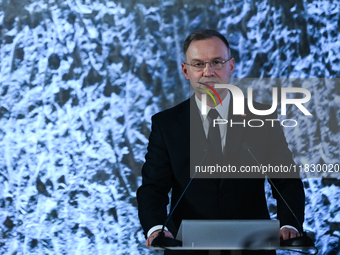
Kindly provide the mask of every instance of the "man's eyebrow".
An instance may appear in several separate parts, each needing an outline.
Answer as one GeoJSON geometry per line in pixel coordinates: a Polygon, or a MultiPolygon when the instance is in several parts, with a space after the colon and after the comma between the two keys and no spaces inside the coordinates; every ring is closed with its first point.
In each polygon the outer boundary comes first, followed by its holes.
{"type": "Polygon", "coordinates": [[[192,59],[192,61],[198,61],[203,62],[203,60],[199,59],[192,59]]]}
{"type": "MultiPolygon", "coordinates": [[[[224,59],[221,57],[216,57],[212,59],[211,60],[211,61],[216,60],[224,59]]],[[[205,62],[203,60],[199,59],[192,59],[192,61],[196,61],[205,62]]]]}

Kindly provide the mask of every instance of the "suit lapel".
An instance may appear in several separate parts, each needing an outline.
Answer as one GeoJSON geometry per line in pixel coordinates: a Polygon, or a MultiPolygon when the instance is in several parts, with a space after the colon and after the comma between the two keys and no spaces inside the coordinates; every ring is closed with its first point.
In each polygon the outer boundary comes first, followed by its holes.
{"type": "Polygon", "coordinates": [[[185,134],[185,138],[187,142],[190,142],[190,100],[191,99],[187,100],[183,106],[178,112],[178,117],[181,124],[182,126],[178,128],[183,130],[181,131],[185,134]]]}
{"type": "Polygon", "coordinates": [[[200,147],[204,148],[206,144],[206,138],[198,108],[196,104],[194,96],[192,96],[178,113],[178,117],[185,133],[185,138],[186,136],[188,142],[192,142],[196,145],[200,147]]]}
{"type": "MultiPolygon", "coordinates": [[[[182,126],[185,131],[187,140],[190,144],[190,152],[188,152],[188,157],[190,157],[190,163],[191,167],[199,165],[205,153],[204,150],[208,142],[203,128],[202,122],[199,111],[195,100],[194,95],[187,101],[189,101],[178,114],[179,119],[182,126]]],[[[209,179],[217,185],[219,184],[218,179],[209,179]]]]}

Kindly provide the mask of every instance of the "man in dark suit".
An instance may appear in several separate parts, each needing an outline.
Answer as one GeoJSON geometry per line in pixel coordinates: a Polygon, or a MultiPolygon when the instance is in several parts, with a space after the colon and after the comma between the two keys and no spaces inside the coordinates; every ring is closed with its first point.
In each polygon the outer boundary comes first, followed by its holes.
{"type": "MultiPolygon", "coordinates": [[[[276,113],[269,116],[260,117],[253,115],[246,107],[246,117],[233,115],[232,98],[227,89],[221,88],[214,88],[223,104],[216,105],[212,98],[207,97],[207,116],[202,114],[201,104],[202,96],[208,90],[216,84],[228,84],[235,67],[235,60],[230,57],[229,45],[226,39],[218,32],[211,30],[204,30],[190,34],[185,41],[183,49],[186,63],[182,63],[183,74],[190,82],[196,94],[186,101],[172,108],[157,114],[152,118],[152,129],[149,140],[148,152],[142,171],[143,182],[137,193],[139,217],[147,238],[146,245],[151,245],[152,240],[156,237],[167,217],[168,192],[172,189],[171,208],[175,205],[190,179],[190,167],[199,164],[199,159],[204,158],[204,150],[212,135],[210,135],[212,119],[210,112],[216,112],[215,118],[228,119],[240,123],[249,119],[276,119],[276,113]]],[[[222,175],[222,179],[195,178],[192,182],[173,214],[165,232],[165,236],[172,237],[176,235],[182,219],[270,219],[266,203],[263,178],[243,179],[229,179],[222,175]]],[[[207,161],[215,160],[214,155],[219,155],[215,148],[220,146],[220,156],[217,161],[223,164],[229,164],[238,168],[248,165],[255,165],[254,160],[242,146],[245,141],[252,147],[255,155],[261,163],[275,165],[289,165],[294,163],[283,133],[279,125],[268,122],[260,128],[253,128],[241,125],[220,125],[218,133],[221,143],[209,152],[207,161]]],[[[298,236],[304,217],[304,193],[301,179],[272,179],[299,219],[299,224],[274,189],[273,194],[278,203],[278,218],[281,224],[280,239],[287,239],[298,236]]],[[[267,109],[264,105],[253,103],[256,109],[267,109]]]]}

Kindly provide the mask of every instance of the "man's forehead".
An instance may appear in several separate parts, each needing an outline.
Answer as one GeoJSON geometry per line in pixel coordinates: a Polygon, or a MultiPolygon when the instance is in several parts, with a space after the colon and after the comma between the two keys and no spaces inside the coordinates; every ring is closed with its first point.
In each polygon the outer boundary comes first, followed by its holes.
{"type": "Polygon", "coordinates": [[[186,57],[188,57],[192,59],[199,59],[209,57],[210,59],[227,57],[228,55],[228,49],[224,42],[219,38],[217,37],[207,38],[209,39],[200,40],[196,40],[190,43],[190,44],[187,51],[186,57]]]}

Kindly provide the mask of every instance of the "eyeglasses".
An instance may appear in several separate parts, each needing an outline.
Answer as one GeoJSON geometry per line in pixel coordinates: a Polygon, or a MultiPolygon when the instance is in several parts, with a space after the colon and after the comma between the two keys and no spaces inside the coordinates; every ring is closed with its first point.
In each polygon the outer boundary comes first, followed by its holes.
{"type": "Polygon", "coordinates": [[[189,65],[193,67],[199,71],[205,70],[207,62],[213,70],[218,70],[222,69],[224,64],[231,60],[232,57],[231,57],[227,60],[214,60],[206,62],[202,61],[195,61],[195,62],[191,64],[183,62],[185,63],[183,64],[189,65]]]}

